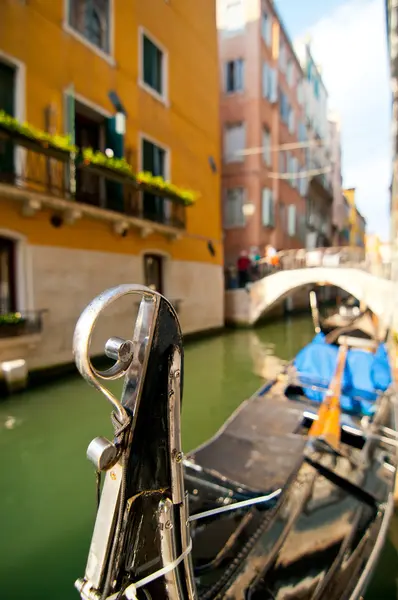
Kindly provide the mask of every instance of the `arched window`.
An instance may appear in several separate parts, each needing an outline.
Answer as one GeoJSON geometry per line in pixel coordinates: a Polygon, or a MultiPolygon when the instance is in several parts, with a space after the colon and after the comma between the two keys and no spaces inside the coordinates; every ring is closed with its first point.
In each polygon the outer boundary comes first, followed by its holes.
{"type": "Polygon", "coordinates": [[[94,45],[105,52],[109,52],[109,34],[110,12],[110,0],[69,0],[69,15],[68,13],[69,25],[72,27],[94,45]]]}

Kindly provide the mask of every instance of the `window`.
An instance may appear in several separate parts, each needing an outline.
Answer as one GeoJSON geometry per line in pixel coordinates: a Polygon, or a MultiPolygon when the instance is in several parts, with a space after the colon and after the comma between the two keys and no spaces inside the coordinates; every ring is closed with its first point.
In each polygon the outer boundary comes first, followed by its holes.
{"type": "Polygon", "coordinates": [[[224,222],[225,227],[243,227],[245,224],[245,220],[243,211],[244,197],[244,188],[233,188],[227,190],[226,193],[225,205],[224,222]]]}
{"type": "Polygon", "coordinates": [[[241,58],[237,60],[229,61],[226,65],[226,91],[230,93],[231,92],[243,91],[243,80],[244,62],[241,58]]]}
{"type": "Polygon", "coordinates": [[[293,108],[290,105],[288,115],[288,128],[290,133],[294,133],[295,129],[295,116],[293,108]]]}
{"type": "Polygon", "coordinates": [[[230,34],[239,32],[243,30],[245,26],[244,4],[242,0],[227,0],[225,8],[225,30],[230,34]]]}
{"type": "Polygon", "coordinates": [[[298,214],[298,236],[301,242],[302,242],[304,246],[306,242],[306,215],[302,213],[298,214]]]}
{"type": "Polygon", "coordinates": [[[301,79],[300,79],[297,84],[297,99],[300,105],[302,105],[304,102],[304,81],[301,79]]]}
{"type": "Polygon", "coordinates": [[[14,241],[6,238],[0,238],[0,314],[15,312],[17,308],[16,305],[16,299],[15,262],[15,245],[14,241]]]}
{"type": "Polygon", "coordinates": [[[144,278],[145,286],[149,287],[149,288],[162,294],[164,293],[163,288],[163,257],[159,255],[153,254],[145,254],[144,257],[144,278]]]}
{"type": "Polygon", "coordinates": [[[269,15],[264,11],[262,12],[261,23],[261,31],[264,42],[270,47],[272,44],[272,19],[270,15],[269,15]]]}
{"type": "Polygon", "coordinates": [[[268,99],[272,103],[276,102],[278,97],[277,90],[277,74],[276,70],[268,66],[268,64],[264,62],[262,66],[262,91],[263,97],[268,99]]]}
{"type": "Polygon", "coordinates": [[[165,97],[165,80],[166,58],[162,50],[146,35],[142,33],[142,77],[143,83],[160,96],[165,97]]]}
{"type": "Polygon", "coordinates": [[[245,148],[245,127],[243,123],[232,125],[227,125],[225,129],[224,136],[224,154],[226,162],[238,162],[244,160],[244,156],[242,152],[245,148]]]}
{"type": "MultiPolygon", "coordinates": [[[[166,179],[167,177],[167,154],[165,149],[160,147],[146,139],[142,139],[142,144],[141,148],[142,156],[142,170],[150,172],[155,176],[161,176],[166,179]]],[[[166,214],[165,215],[166,202],[164,198],[155,196],[145,192],[143,194],[143,217],[156,222],[165,222],[166,214]]]]}
{"type": "Polygon", "coordinates": [[[263,153],[263,158],[266,164],[270,166],[272,164],[271,153],[271,135],[270,131],[266,128],[264,128],[263,131],[262,139],[263,153]]]}
{"type": "Polygon", "coordinates": [[[68,21],[69,26],[78,32],[92,44],[104,52],[109,53],[110,49],[110,45],[109,41],[110,35],[110,0],[69,0],[68,21]]]}
{"type": "Polygon", "coordinates": [[[289,236],[294,237],[296,234],[296,206],[292,204],[290,204],[288,208],[288,231],[287,231],[289,236]]]}
{"type": "Polygon", "coordinates": [[[301,177],[299,177],[299,188],[300,196],[303,196],[303,198],[307,195],[308,179],[308,177],[303,177],[303,176],[305,169],[301,169],[300,173],[301,177]]]}
{"type": "Polygon", "coordinates": [[[286,47],[281,37],[280,41],[279,50],[279,67],[282,72],[285,72],[286,68],[286,47]]]}
{"type": "Polygon", "coordinates": [[[305,142],[307,138],[307,134],[305,124],[306,123],[300,122],[298,126],[298,141],[301,142],[305,142]]]}
{"type": "Polygon", "coordinates": [[[272,190],[268,188],[263,188],[262,193],[262,225],[266,227],[274,227],[275,224],[274,205],[272,190]]]}
{"type": "Polygon", "coordinates": [[[294,68],[293,61],[290,59],[289,58],[287,65],[287,69],[286,74],[287,82],[290,87],[293,87],[294,83],[294,68]]]}

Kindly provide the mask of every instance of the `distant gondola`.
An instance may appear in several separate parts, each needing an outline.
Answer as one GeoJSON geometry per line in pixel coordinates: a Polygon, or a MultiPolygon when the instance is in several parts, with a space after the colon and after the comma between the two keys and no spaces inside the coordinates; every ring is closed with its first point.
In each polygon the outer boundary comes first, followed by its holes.
{"type": "MultiPolygon", "coordinates": [[[[108,389],[104,393],[114,406],[113,419],[115,437],[112,443],[99,437],[89,445],[88,456],[106,476],[85,575],[75,583],[83,599],[211,600],[216,598],[258,600],[360,599],[364,593],[385,540],[392,513],[396,465],[397,424],[391,370],[386,348],[376,335],[363,338],[353,334],[363,326],[354,320],[349,327],[318,331],[313,341],[307,345],[276,379],[265,384],[234,413],[213,438],[183,458],[180,439],[180,415],[183,378],[183,351],[181,331],[174,309],[164,297],[142,286],[124,285],[104,292],[83,312],[76,327],[74,346],[77,367],[86,379],[104,392],[102,380],[126,376],[121,403],[108,389]],[[116,299],[131,293],[143,295],[133,335],[128,341],[113,337],[106,345],[106,354],[117,361],[107,372],[97,373],[88,360],[88,348],[94,324],[103,309],[116,299]]],[[[205,397],[209,381],[202,381],[202,392],[205,397]]]]}

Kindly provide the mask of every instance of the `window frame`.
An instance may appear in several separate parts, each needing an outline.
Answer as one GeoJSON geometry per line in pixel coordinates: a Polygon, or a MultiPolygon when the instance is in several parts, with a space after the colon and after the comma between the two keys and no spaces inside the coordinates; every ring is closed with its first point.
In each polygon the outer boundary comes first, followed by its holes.
{"type": "MultiPolygon", "coordinates": [[[[245,62],[243,58],[238,58],[229,60],[225,61],[224,78],[224,88],[226,95],[230,95],[238,93],[242,93],[244,90],[244,86],[245,72],[244,74],[245,66],[245,62]],[[241,86],[233,89],[228,89],[229,65],[233,64],[235,69],[240,68],[241,78],[241,86]],[[239,63],[240,67],[236,67],[239,63]]],[[[236,79],[236,72],[235,77],[236,79]]]]}
{"type": "Polygon", "coordinates": [[[138,33],[138,42],[139,46],[138,51],[138,82],[139,86],[154,98],[166,106],[169,107],[169,57],[168,52],[164,45],[145,28],[140,25],[138,33]],[[162,53],[162,74],[163,90],[161,94],[144,81],[144,36],[162,53]]]}
{"type": "Polygon", "coordinates": [[[109,30],[108,37],[109,35],[108,44],[109,45],[108,52],[98,47],[72,26],[69,21],[70,11],[70,0],[64,0],[63,30],[80,42],[112,66],[117,65],[114,56],[114,38],[115,40],[114,31],[115,27],[114,6],[114,0],[109,0],[108,28],[109,30]]]}
{"type": "Polygon", "coordinates": [[[272,36],[273,22],[272,14],[267,9],[263,8],[261,12],[260,22],[261,34],[262,39],[268,48],[272,48],[272,36]]]}
{"type": "Polygon", "coordinates": [[[223,162],[228,164],[233,163],[240,163],[244,162],[245,158],[245,154],[239,155],[235,155],[229,156],[226,152],[226,137],[227,131],[233,128],[242,127],[244,135],[244,142],[242,150],[244,150],[246,146],[246,125],[245,121],[225,123],[223,127],[223,162]]]}
{"type": "Polygon", "coordinates": [[[234,186],[236,187],[226,188],[224,192],[223,205],[223,225],[224,229],[240,229],[246,227],[246,219],[243,211],[243,207],[245,203],[246,197],[246,189],[242,186],[234,186]],[[226,217],[227,213],[227,209],[228,197],[229,193],[237,190],[241,190],[241,196],[242,220],[240,223],[236,223],[232,224],[227,221],[226,217]]]}
{"type": "Polygon", "coordinates": [[[262,227],[269,228],[275,228],[275,203],[274,196],[272,188],[264,186],[261,191],[261,221],[262,227]],[[265,200],[267,196],[268,202],[268,212],[267,219],[266,221],[264,212],[265,204],[265,200]]]}

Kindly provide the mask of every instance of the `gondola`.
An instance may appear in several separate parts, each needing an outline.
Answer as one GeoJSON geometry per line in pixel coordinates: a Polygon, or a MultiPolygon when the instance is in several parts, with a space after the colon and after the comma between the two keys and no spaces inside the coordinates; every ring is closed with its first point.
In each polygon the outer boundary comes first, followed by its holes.
{"type": "Polygon", "coordinates": [[[95,438],[86,453],[104,479],[85,574],[75,584],[83,600],[155,599],[160,600],[209,600],[219,598],[246,600],[301,599],[358,600],[363,596],[382,549],[392,514],[396,467],[397,419],[391,370],[386,347],[375,340],[356,342],[348,330],[329,343],[322,330],[273,381],[267,382],[250,398],[245,400],[213,438],[185,456],[181,450],[180,421],[183,380],[183,340],[177,316],[169,300],[150,289],[134,285],[122,285],[100,294],[83,312],[75,328],[74,351],[76,365],[83,377],[105,395],[112,405],[113,440],[95,438]],[[112,338],[105,344],[105,354],[115,362],[106,371],[95,370],[88,353],[94,327],[103,310],[123,296],[140,293],[141,301],[132,336],[127,339],[112,338]],[[106,381],[125,377],[121,401],[106,386],[106,381]]]}

